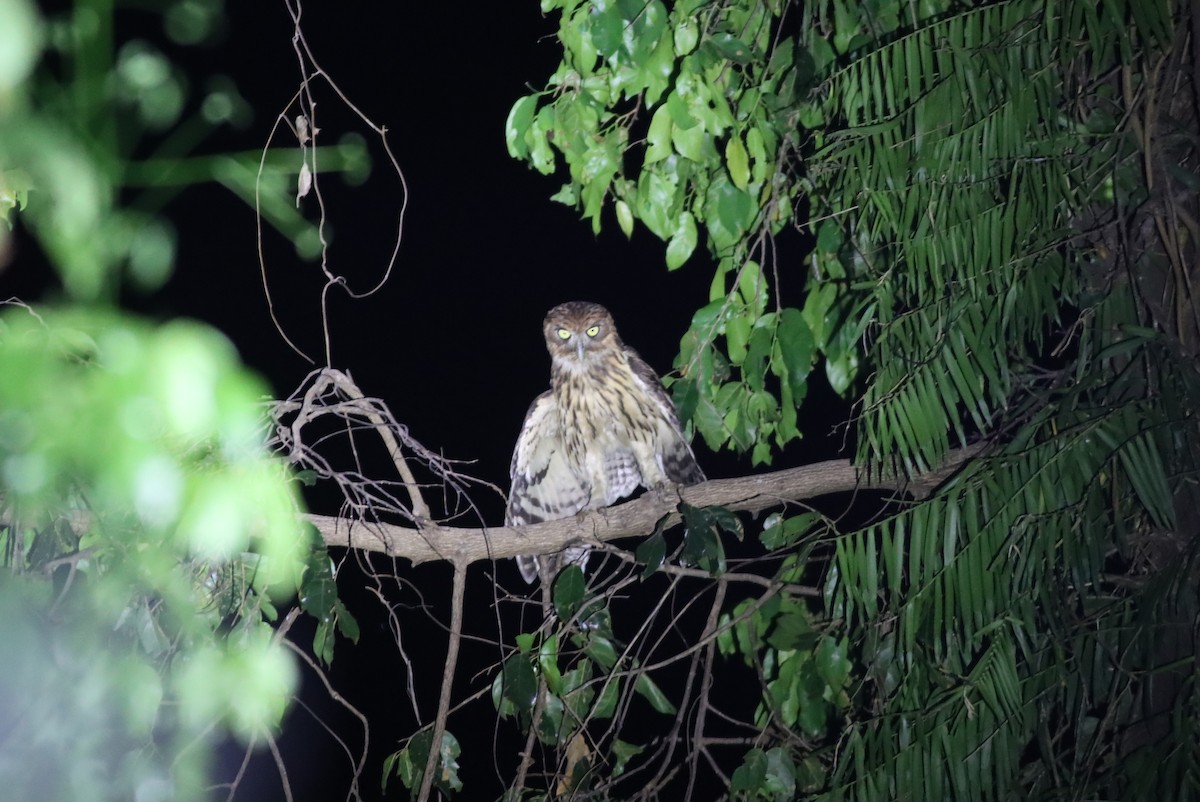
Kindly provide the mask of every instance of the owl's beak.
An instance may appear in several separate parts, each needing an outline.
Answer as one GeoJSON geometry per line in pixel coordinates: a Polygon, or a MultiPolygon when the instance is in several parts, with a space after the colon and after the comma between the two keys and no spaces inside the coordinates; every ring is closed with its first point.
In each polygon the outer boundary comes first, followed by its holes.
{"type": "Polygon", "coordinates": [[[578,359],[582,362],[584,359],[584,348],[585,344],[583,340],[579,339],[576,343],[576,350],[578,359]]]}

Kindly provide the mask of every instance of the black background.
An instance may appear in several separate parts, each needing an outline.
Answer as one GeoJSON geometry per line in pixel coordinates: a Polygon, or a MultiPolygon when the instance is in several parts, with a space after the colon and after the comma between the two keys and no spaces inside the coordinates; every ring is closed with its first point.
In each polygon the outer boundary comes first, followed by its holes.
{"type": "MultiPolygon", "coordinates": [[[[557,14],[544,18],[536,1],[474,4],[309,2],[303,4],[302,34],[320,66],[374,123],[384,126],[409,188],[402,240],[391,277],[378,293],[356,301],[336,288],[326,296],[333,366],[350,372],[366,394],[381,397],[417,440],[448,458],[473,461],[462,469],[506,491],[509,455],[527,405],[549,382],[540,322],[547,308],[566,300],[593,300],[610,308],[623,338],[661,373],[668,371],[693,312],[707,302],[712,265],[700,250],[681,270],[667,272],[661,243],[640,227],[628,242],[607,210],[604,231],[596,237],[577,211],[549,200],[563,178],[542,176],[507,155],[502,131],[506,115],[517,97],[542,87],[558,63],[557,14]]],[[[377,798],[380,760],[415,728],[406,667],[384,603],[394,606],[403,651],[412,661],[420,715],[426,722],[435,710],[446,636],[433,619],[447,620],[448,569],[336,553],[341,593],[363,628],[359,645],[340,642],[329,679],[370,721],[370,756],[360,793],[377,798]]],[[[151,295],[126,290],[122,304],[155,319],[193,316],[222,330],[279,397],[291,393],[313,367],[287,345],[271,323],[259,269],[254,211],[220,185],[191,187],[164,209],[178,231],[178,263],[170,283],[151,295]]],[[[201,152],[261,150],[279,115],[299,113],[290,103],[302,78],[293,46],[293,24],[282,1],[229,3],[224,31],[213,45],[179,50],[165,41],[155,17],[122,11],[117,39],[147,36],[170,53],[197,91],[213,75],[230,75],[255,111],[252,122],[242,129],[222,128],[203,144],[201,152]]],[[[331,144],[350,131],[367,137],[375,167],[367,183],[352,187],[336,174],[319,177],[331,229],[330,270],[361,292],[377,283],[391,257],[403,194],[374,136],[322,82],[316,82],[318,144],[331,144]]],[[[361,726],[331,702],[314,673],[304,668],[303,706],[290,710],[281,743],[296,800],[343,799],[353,762],[307,710],[329,723],[356,756],[363,745],[361,726]]],[[[268,228],[263,239],[268,284],[287,335],[320,364],[322,360],[321,296],[325,281],[318,265],[298,259],[290,243],[268,228]]],[[[451,718],[450,728],[463,743],[464,799],[496,798],[523,742],[507,724],[496,725],[489,697],[451,718]]],[[[832,426],[839,414],[817,372],[800,417],[805,440],[791,447],[774,468],[835,456],[841,444],[832,426]]],[[[471,569],[466,628],[496,639],[496,587],[529,594],[508,562],[471,569]]],[[[51,300],[56,294],[31,242],[20,238],[14,260],[0,276],[0,297],[51,300]]],[[[455,699],[486,686],[490,676],[474,674],[499,658],[496,646],[466,644],[455,699]]],[[[266,752],[256,756],[238,799],[283,798],[266,752]]],[[[784,236],[777,266],[783,294],[791,303],[804,282],[797,238],[784,236]]],[[[749,458],[713,453],[697,442],[697,455],[710,478],[750,473],[749,458]]],[[[503,498],[482,490],[473,499],[486,523],[501,523],[503,498]]],[[[315,512],[337,514],[338,496],[316,489],[308,500],[315,512]]],[[[228,744],[220,754],[222,773],[236,772],[242,749],[228,744]]],[[[316,198],[300,201],[307,218],[317,220],[316,198]]],[[[304,644],[313,624],[303,619],[293,633],[304,644]]],[[[296,140],[282,127],[274,144],[292,148],[296,140]]],[[[389,798],[404,798],[404,790],[392,779],[389,798]]]]}

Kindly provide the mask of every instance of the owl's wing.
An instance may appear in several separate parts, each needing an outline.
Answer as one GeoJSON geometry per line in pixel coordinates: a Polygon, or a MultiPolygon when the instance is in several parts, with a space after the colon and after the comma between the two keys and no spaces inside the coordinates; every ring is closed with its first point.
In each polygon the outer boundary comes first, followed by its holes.
{"type": "Polygon", "coordinates": [[[699,465],[679,421],[675,405],[654,370],[632,349],[628,349],[629,363],[636,381],[653,403],[660,415],[656,441],[658,462],[667,478],[675,484],[690,485],[705,481],[706,477],[699,465]]]}
{"type": "MultiPolygon", "coordinates": [[[[565,461],[556,401],[552,392],[548,391],[537,397],[528,411],[516,444],[510,468],[511,487],[506,516],[506,525],[515,526],[570,517],[588,506],[591,494],[565,461]]],[[[531,584],[538,576],[538,557],[522,556],[516,558],[523,578],[531,584]]],[[[566,560],[584,565],[587,558],[587,547],[571,547],[566,550],[566,560]]]]}
{"type": "Polygon", "coordinates": [[[605,497],[601,500],[603,506],[609,506],[633,493],[642,482],[642,479],[636,456],[631,449],[614,449],[605,455],[605,497]]]}

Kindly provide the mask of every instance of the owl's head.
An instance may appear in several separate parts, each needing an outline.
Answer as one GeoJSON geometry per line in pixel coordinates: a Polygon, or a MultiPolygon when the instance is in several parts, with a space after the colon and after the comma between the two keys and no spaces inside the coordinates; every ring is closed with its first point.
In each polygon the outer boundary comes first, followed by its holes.
{"type": "Polygon", "coordinates": [[[612,318],[608,310],[598,304],[587,302],[568,302],[552,308],[547,314],[543,326],[547,347],[554,361],[574,367],[585,366],[601,355],[621,347],[612,318]]]}

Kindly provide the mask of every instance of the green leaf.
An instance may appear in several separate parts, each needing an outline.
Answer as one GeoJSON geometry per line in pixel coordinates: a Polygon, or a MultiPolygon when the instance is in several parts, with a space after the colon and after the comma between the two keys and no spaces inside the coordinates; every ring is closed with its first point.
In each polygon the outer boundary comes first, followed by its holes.
{"type": "Polygon", "coordinates": [[[815,347],[811,331],[800,310],[790,307],[784,309],[780,315],[778,331],[778,340],[780,351],[787,373],[786,378],[794,394],[801,395],[804,391],[804,385],[811,368],[815,347]]]}
{"type": "Polygon", "coordinates": [[[684,519],[685,529],[684,541],[680,556],[681,562],[688,565],[695,565],[714,574],[724,573],[725,568],[725,553],[719,534],[720,530],[729,527],[740,535],[740,523],[732,513],[720,507],[697,508],[682,502],[679,507],[684,519]]]}
{"type": "Polygon", "coordinates": [[[612,773],[613,778],[622,775],[629,760],[645,751],[645,746],[638,746],[624,741],[618,738],[613,740],[612,749],[614,759],[612,773]]]}
{"type": "Polygon", "coordinates": [[[644,567],[641,575],[643,579],[649,578],[660,568],[665,559],[666,549],[666,539],[660,531],[656,531],[639,544],[635,553],[636,558],[644,567]]]}
{"type": "Polygon", "coordinates": [[[765,182],[772,167],[772,163],[767,159],[766,147],[762,130],[756,126],[750,128],[746,134],[746,146],[751,166],[752,179],[755,184],[761,184],[765,182]]]}
{"type": "Polygon", "coordinates": [[[853,6],[845,2],[834,2],[834,27],[833,44],[839,54],[845,53],[850,47],[851,42],[859,32],[860,25],[853,6]]]}
{"type": "Polygon", "coordinates": [[[662,36],[658,44],[648,58],[643,60],[641,73],[644,77],[646,87],[645,96],[645,102],[649,108],[657,103],[670,85],[671,77],[675,67],[675,55],[671,36],[662,36]]]}
{"type": "Polygon", "coordinates": [[[759,325],[760,320],[766,308],[769,291],[759,263],[748,259],[737,272],[738,293],[754,320],[755,325],[759,325]]]}
{"type": "Polygon", "coordinates": [[[691,379],[677,379],[671,387],[673,400],[681,423],[685,424],[692,420],[699,398],[699,391],[695,381],[691,379]]]}
{"type": "Polygon", "coordinates": [[[619,166],[615,144],[606,139],[588,148],[580,175],[582,186],[581,198],[584,207],[583,217],[593,221],[593,233],[599,234],[600,228],[601,212],[614,175],[619,166]]]}
{"type": "Polygon", "coordinates": [[[833,219],[827,219],[821,223],[817,233],[817,248],[822,251],[828,253],[837,253],[840,249],[843,243],[843,235],[840,227],[833,219]]]}
{"type": "Polygon", "coordinates": [[[853,352],[845,352],[836,359],[826,359],[826,376],[832,389],[837,393],[844,396],[850,388],[857,373],[858,361],[857,354],[853,352]]]}
{"type": "Polygon", "coordinates": [[[714,149],[711,135],[702,127],[698,126],[688,129],[673,125],[671,139],[674,150],[683,157],[697,163],[707,162],[711,153],[714,149]]]}
{"type": "Polygon", "coordinates": [[[675,210],[677,187],[660,174],[652,170],[643,170],[638,182],[638,187],[636,207],[639,217],[653,233],[661,239],[666,240],[673,236],[678,226],[678,216],[675,210]]]}
{"type": "Polygon", "coordinates": [[[326,665],[330,665],[333,659],[334,631],[332,619],[324,618],[319,621],[315,630],[313,640],[313,651],[315,657],[326,665]]]}
{"type": "Polygon", "coordinates": [[[635,682],[635,691],[646,699],[657,712],[669,715],[677,713],[677,708],[665,695],[656,683],[645,673],[640,673],[635,682]]]}
{"type": "Polygon", "coordinates": [[[354,643],[357,643],[360,635],[360,630],[357,621],[340,600],[335,605],[335,616],[339,633],[354,643]]]}
{"type": "Polygon", "coordinates": [[[815,665],[822,679],[834,690],[839,690],[844,687],[850,673],[851,665],[847,657],[847,641],[843,638],[840,642],[829,636],[822,638],[814,658],[815,665]]]}
{"type": "Polygon", "coordinates": [[[711,182],[706,193],[705,218],[712,235],[718,248],[731,247],[740,239],[753,221],[756,211],[753,201],[747,193],[739,189],[722,173],[711,182]]]}
{"type": "Polygon", "coordinates": [[[718,451],[727,438],[723,417],[720,412],[709,398],[700,396],[692,419],[697,429],[711,450],[718,451]]]}
{"type": "Polygon", "coordinates": [[[698,125],[699,121],[691,114],[688,103],[676,90],[668,94],[666,106],[672,122],[679,129],[688,130],[698,125]]]}
{"type": "Polygon", "coordinates": [[[562,677],[558,665],[559,650],[558,646],[559,642],[557,632],[544,640],[538,654],[538,665],[545,680],[550,693],[560,696],[564,693],[562,677]]]}
{"type": "Polygon", "coordinates": [[[382,766],[381,789],[386,794],[388,780],[394,773],[398,773],[398,763],[401,757],[401,752],[395,752],[385,756],[382,766]]]}
{"type": "Polygon", "coordinates": [[[687,55],[693,51],[698,43],[700,26],[695,17],[684,17],[677,22],[674,31],[674,47],[676,55],[681,57],[687,55]]]}
{"type": "Polygon", "coordinates": [[[713,35],[706,41],[706,45],[710,46],[723,57],[740,64],[749,64],[753,58],[753,54],[748,46],[739,39],[731,34],[724,32],[720,32],[713,35]]]}
{"type": "Polygon", "coordinates": [[[812,627],[808,611],[801,603],[789,598],[784,598],[776,615],[772,617],[766,630],[765,640],[773,647],[782,651],[798,650],[811,648],[818,641],[812,627]]]}
{"type": "Polygon", "coordinates": [[[756,321],[750,335],[745,356],[742,361],[742,374],[748,386],[755,391],[763,391],[765,387],[766,366],[772,350],[774,335],[774,315],[765,324],[762,318],[756,321]]]}
{"type": "Polygon", "coordinates": [[[1164,465],[1155,440],[1147,435],[1141,435],[1127,441],[1119,451],[1120,462],[1139,500],[1150,514],[1156,525],[1165,530],[1174,530],[1176,523],[1171,488],[1164,470],[1164,465]]]}
{"type": "MultiPolygon", "coordinates": [[[[792,694],[789,700],[796,704],[796,722],[807,735],[814,738],[825,736],[831,707],[824,697],[826,685],[811,660],[804,660],[800,666],[795,681],[792,685],[792,694]]],[[[800,663],[799,659],[790,662],[800,663]]]]}
{"type": "Polygon", "coordinates": [[[766,781],[767,763],[767,757],[763,750],[756,748],[749,751],[741,764],[733,773],[729,789],[731,794],[747,793],[755,797],[766,781]]]}
{"type": "Polygon", "coordinates": [[[586,582],[582,570],[578,564],[572,563],[565,567],[554,581],[553,590],[553,599],[556,612],[561,620],[568,620],[572,618],[583,602],[586,589],[586,582]]]}
{"type": "Polygon", "coordinates": [[[600,693],[592,712],[593,718],[600,719],[611,718],[615,712],[620,696],[621,678],[617,676],[610,676],[604,680],[600,693]]]}
{"type": "Polygon", "coordinates": [[[775,747],[767,751],[766,777],[763,786],[767,793],[778,800],[793,800],[796,795],[796,768],[787,750],[782,747],[775,747]]]}
{"type": "Polygon", "coordinates": [[[497,699],[495,685],[493,689],[493,700],[498,710],[502,710],[501,701],[508,701],[518,712],[531,710],[537,695],[537,678],[528,658],[520,654],[514,654],[503,663],[500,676],[499,699],[497,699]]]}
{"type": "Polygon", "coordinates": [[[690,212],[685,211],[680,214],[677,227],[666,248],[666,262],[669,270],[676,269],[684,264],[691,255],[697,245],[697,231],[694,218],[690,212]]]}
{"type": "Polygon", "coordinates": [[[545,175],[553,174],[555,167],[555,161],[553,152],[550,147],[546,131],[552,130],[555,112],[553,106],[543,106],[528,129],[527,141],[529,145],[529,160],[536,170],[545,175]],[[542,120],[544,114],[547,120],[542,120]]]}
{"type": "Polygon", "coordinates": [[[332,619],[335,605],[338,601],[336,584],[333,574],[333,563],[326,549],[312,548],[308,554],[300,590],[300,602],[303,609],[319,620],[332,619]]]}
{"type": "Polygon", "coordinates": [[[594,675],[593,664],[587,661],[580,661],[574,668],[561,675],[561,695],[572,694],[585,688],[594,675]]]}
{"type": "Polygon", "coordinates": [[[514,158],[525,159],[529,152],[529,146],[526,140],[537,106],[537,96],[532,95],[519,98],[511,109],[505,123],[505,139],[509,154],[514,158]]]}
{"type": "Polygon", "coordinates": [[[729,613],[722,613],[719,619],[719,627],[717,637],[717,643],[719,652],[724,656],[729,656],[735,653],[735,636],[733,628],[729,626],[730,618],[729,613]]]}
{"type": "Polygon", "coordinates": [[[726,300],[722,297],[714,300],[694,313],[691,321],[690,328],[700,333],[703,338],[715,334],[726,300]]]}
{"type": "Polygon", "coordinates": [[[632,30],[633,38],[632,57],[634,61],[644,65],[657,50],[666,28],[668,13],[660,0],[650,0],[646,2],[640,1],[630,6],[631,15],[626,17],[631,20],[631,24],[627,22],[626,27],[632,30]]]}
{"type": "Polygon", "coordinates": [[[739,136],[735,133],[727,143],[725,153],[726,165],[733,183],[739,190],[746,190],[750,179],[749,158],[747,151],[739,136]]]}
{"type": "Polygon", "coordinates": [[[831,320],[833,307],[838,302],[838,289],[833,283],[823,283],[809,289],[802,312],[805,320],[812,333],[816,347],[823,350],[826,346],[826,336],[829,326],[833,325],[831,320]]]}
{"type": "Polygon", "coordinates": [[[540,740],[544,743],[551,745],[559,745],[569,738],[574,727],[565,717],[565,707],[562,699],[555,695],[547,693],[545,699],[542,717],[540,721],[537,733],[540,740]]]}
{"type": "Polygon", "coordinates": [[[615,212],[619,227],[628,239],[632,237],[634,222],[633,214],[628,204],[623,200],[617,199],[614,204],[615,212]]]}
{"type": "Polygon", "coordinates": [[[590,631],[585,653],[605,671],[611,671],[616,664],[618,659],[617,651],[611,639],[600,635],[590,631]]]}
{"type": "Polygon", "coordinates": [[[726,339],[730,360],[737,365],[744,362],[747,356],[747,348],[751,333],[751,319],[741,310],[737,310],[726,322],[726,339]]]}
{"type": "Polygon", "coordinates": [[[594,6],[594,12],[588,15],[586,27],[587,34],[596,50],[601,56],[608,58],[614,56],[622,49],[624,32],[626,21],[621,14],[617,2],[594,6]]]}
{"type": "Polygon", "coordinates": [[[646,138],[646,149],[643,164],[643,169],[647,166],[670,156],[672,152],[671,133],[672,125],[670,113],[666,105],[660,105],[653,114],[646,138]]]}
{"type": "Polygon", "coordinates": [[[760,542],[768,549],[773,550],[787,548],[794,546],[800,536],[805,535],[823,520],[821,514],[814,512],[807,512],[798,515],[785,518],[781,516],[771,519],[760,535],[760,542]]]}
{"type": "MultiPolygon", "coordinates": [[[[413,736],[406,747],[385,760],[383,781],[385,789],[390,769],[394,771],[406,788],[412,791],[420,788],[422,781],[432,739],[432,732],[427,729],[413,736]]],[[[462,751],[455,737],[447,730],[443,735],[433,782],[433,786],[445,794],[462,790],[463,785],[458,775],[457,758],[462,751]]]]}
{"type": "Polygon", "coordinates": [[[706,512],[710,515],[714,525],[723,531],[735,535],[739,541],[743,538],[744,531],[741,521],[735,513],[722,506],[716,505],[712,505],[705,508],[706,512]]]}

